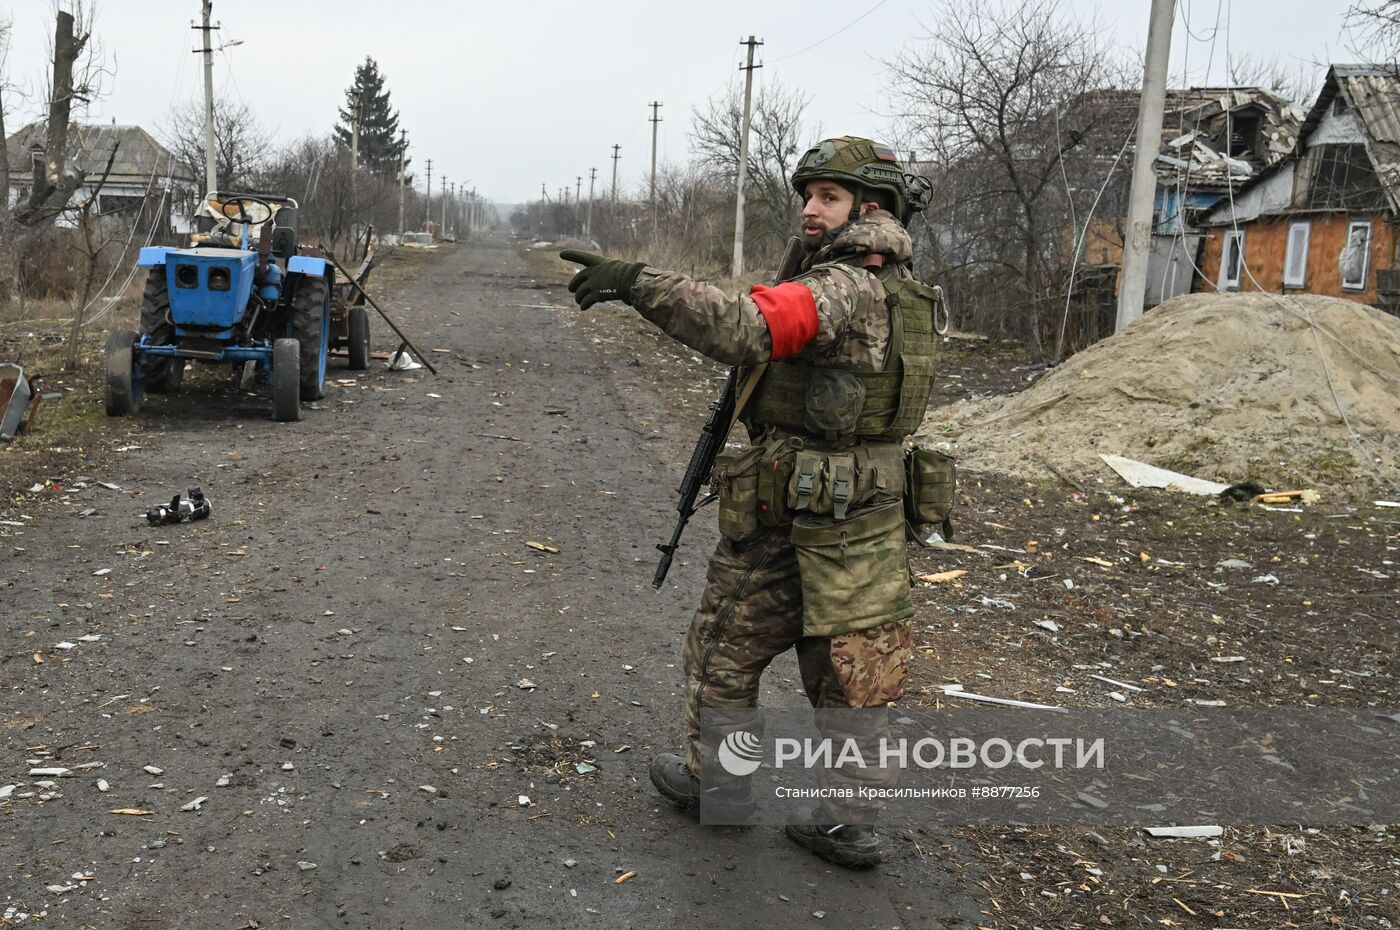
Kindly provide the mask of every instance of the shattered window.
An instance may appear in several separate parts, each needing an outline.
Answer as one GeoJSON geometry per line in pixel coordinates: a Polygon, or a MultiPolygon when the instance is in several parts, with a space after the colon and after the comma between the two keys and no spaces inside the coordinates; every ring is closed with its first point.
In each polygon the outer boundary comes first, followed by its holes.
{"type": "Polygon", "coordinates": [[[1371,226],[1370,221],[1354,221],[1349,224],[1347,241],[1339,255],[1339,270],[1341,274],[1343,288],[1351,290],[1364,290],[1366,285],[1369,261],[1371,226]]]}
{"type": "Polygon", "coordinates": [[[1304,287],[1307,267],[1307,255],[1310,238],[1310,224],[1307,220],[1290,224],[1287,242],[1283,283],[1289,287],[1304,287]]]}
{"type": "Polygon", "coordinates": [[[1309,152],[1313,167],[1306,206],[1312,208],[1361,209],[1385,207],[1384,193],[1363,144],[1344,143],[1318,145],[1309,152]]]}
{"type": "Polygon", "coordinates": [[[1244,230],[1230,230],[1225,233],[1223,246],[1221,268],[1218,283],[1218,290],[1238,290],[1240,283],[1240,279],[1243,262],[1244,230]]]}

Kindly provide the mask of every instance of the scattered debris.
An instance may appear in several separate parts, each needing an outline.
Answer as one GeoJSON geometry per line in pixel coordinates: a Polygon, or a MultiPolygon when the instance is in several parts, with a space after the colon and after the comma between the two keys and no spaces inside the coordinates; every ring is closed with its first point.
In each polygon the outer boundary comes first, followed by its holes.
{"type": "Polygon", "coordinates": [[[935,584],[952,582],[966,575],[967,571],[959,569],[930,574],[922,574],[918,576],[918,580],[928,583],[935,584]]]}

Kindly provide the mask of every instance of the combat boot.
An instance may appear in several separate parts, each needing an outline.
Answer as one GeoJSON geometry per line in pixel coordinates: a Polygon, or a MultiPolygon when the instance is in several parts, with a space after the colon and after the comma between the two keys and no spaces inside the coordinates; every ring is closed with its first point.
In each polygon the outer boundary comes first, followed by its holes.
{"type": "Polygon", "coordinates": [[[679,808],[698,816],[702,797],[706,805],[707,819],[720,822],[739,823],[751,816],[756,806],[749,785],[728,789],[706,789],[681,756],[669,753],[664,753],[652,758],[649,769],[650,778],[657,790],[679,808]]]}
{"type": "Polygon", "coordinates": [[[883,860],[880,838],[873,825],[788,824],[785,829],[786,834],[798,844],[824,859],[838,865],[849,868],[862,868],[874,866],[883,860]]]}

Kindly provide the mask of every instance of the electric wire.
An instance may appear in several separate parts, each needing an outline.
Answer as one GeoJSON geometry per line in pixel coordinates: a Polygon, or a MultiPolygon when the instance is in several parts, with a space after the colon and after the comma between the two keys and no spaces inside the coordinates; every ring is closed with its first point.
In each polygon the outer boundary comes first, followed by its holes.
{"type": "Polygon", "coordinates": [[[880,0],[875,5],[827,36],[797,51],[772,60],[770,64],[775,64],[806,53],[835,38],[879,9],[886,4],[889,0],[880,0]]]}

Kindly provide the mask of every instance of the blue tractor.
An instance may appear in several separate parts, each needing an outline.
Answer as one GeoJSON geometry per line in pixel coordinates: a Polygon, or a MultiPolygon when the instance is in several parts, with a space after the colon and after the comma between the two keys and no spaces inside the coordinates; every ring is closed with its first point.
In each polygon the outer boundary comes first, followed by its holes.
{"type": "Polygon", "coordinates": [[[145,391],[168,393],[179,389],[187,360],[243,366],[245,376],[261,372],[272,384],[272,418],[279,421],[300,420],[300,402],[322,398],[331,321],[330,300],[334,282],[334,265],[322,251],[298,246],[296,200],[266,195],[212,193],[205,202],[191,248],[148,247],[141,249],[137,266],[149,269],[142,302],[140,333],[119,329],[110,333],[106,349],[105,405],[108,416],[132,415],[139,410],[145,391]]]}

